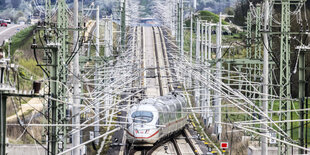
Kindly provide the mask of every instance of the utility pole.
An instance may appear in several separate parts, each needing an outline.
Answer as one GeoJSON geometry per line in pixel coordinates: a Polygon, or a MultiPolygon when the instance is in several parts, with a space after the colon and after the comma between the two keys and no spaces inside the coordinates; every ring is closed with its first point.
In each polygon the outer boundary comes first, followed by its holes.
{"type": "MultiPolygon", "coordinates": [[[[290,78],[291,74],[290,59],[290,44],[289,42],[290,38],[289,34],[290,30],[290,0],[282,0],[281,3],[281,28],[280,49],[280,92],[279,111],[284,111],[291,110],[291,106],[292,102],[287,98],[291,98],[291,89],[290,78]]],[[[278,153],[280,155],[287,154],[291,154],[291,147],[290,147],[286,144],[279,142],[278,145],[279,148],[278,153]]],[[[287,136],[291,138],[291,124],[290,122],[288,123],[281,123],[280,126],[283,130],[283,131],[287,131],[287,136]]],[[[279,116],[280,121],[287,120],[291,120],[291,112],[286,112],[288,113],[280,113],[280,118],[279,116]]],[[[280,139],[282,139],[287,138],[281,136],[280,139]]]]}
{"type": "Polygon", "coordinates": [[[177,31],[176,32],[176,42],[179,48],[180,46],[180,4],[181,3],[177,2],[176,17],[177,17],[176,22],[177,31]]]}
{"type": "Polygon", "coordinates": [[[210,65],[208,62],[209,61],[211,61],[211,51],[212,41],[211,37],[212,33],[211,30],[212,32],[212,24],[211,21],[208,25],[208,44],[207,42],[208,46],[207,58],[208,72],[207,79],[208,83],[207,88],[207,107],[208,105],[207,112],[207,118],[206,122],[208,126],[210,126],[208,125],[212,122],[211,118],[212,120],[212,113],[210,113],[211,101],[210,83],[211,66],[210,65]]]}
{"type": "MultiPolygon", "coordinates": [[[[305,72],[305,53],[304,49],[299,49],[300,54],[299,55],[299,65],[298,63],[299,71],[299,99],[300,109],[304,109],[305,99],[305,72]]],[[[300,124],[299,131],[299,145],[303,147],[304,147],[304,122],[302,121],[300,121],[299,126],[300,124]]],[[[303,120],[304,118],[304,111],[300,111],[300,119],[303,120]]],[[[299,154],[303,154],[305,153],[303,149],[299,149],[299,154]]],[[[300,48],[302,48],[301,46],[300,48]]]]}
{"type": "MultiPolygon", "coordinates": [[[[261,27],[262,23],[260,22],[262,21],[261,18],[262,17],[261,12],[261,8],[260,4],[257,4],[255,10],[256,10],[255,21],[255,31],[254,35],[255,35],[254,41],[255,39],[254,46],[254,58],[255,60],[259,59],[261,60],[261,27]]],[[[254,69],[254,80],[256,80],[256,77],[261,76],[261,72],[260,67],[261,69],[261,64],[255,64],[253,65],[254,69]]],[[[259,101],[259,107],[261,107],[261,101],[259,101]]],[[[261,87],[258,88],[259,92],[261,92],[261,87]]],[[[252,94],[255,95],[255,94],[256,93],[252,94]]],[[[258,96],[261,97],[261,95],[258,96]]]]}
{"type": "MultiPolygon", "coordinates": [[[[221,19],[222,15],[220,12],[219,18],[219,22],[217,27],[217,31],[216,36],[217,34],[216,47],[216,72],[215,76],[217,80],[219,80],[218,84],[217,82],[217,86],[220,90],[221,88],[221,79],[222,75],[221,70],[222,66],[221,57],[222,57],[221,46],[222,25],[222,21],[221,19]]],[[[218,139],[219,140],[221,140],[221,136],[222,128],[220,122],[221,124],[221,99],[220,92],[215,92],[214,98],[216,108],[215,109],[215,120],[216,124],[215,128],[218,139]]]]}
{"type": "Polygon", "coordinates": [[[121,45],[123,50],[125,49],[125,45],[126,41],[125,42],[126,36],[126,0],[122,0],[121,3],[122,7],[121,8],[121,45]]]}
{"type": "Polygon", "coordinates": [[[184,28],[183,23],[184,23],[183,20],[183,10],[184,12],[183,7],[183,0],[181,0],[180,15],[180,39],[181,43],[179,44],[181,44],[180,49],[181,47],[181,55],[184,56],[184,30],[183,26],[184,28]]]}
{"type": "MultiPolygon", "coordinates": [[[[193,57],[192,59],[193,55],[193,7],[194,7],[192,3],[190,10],[190,48],[189,55],[189,59],[191,66],[193,63],[192,64],[193,59],[192,61],[193,57]]],[[[189,72],[189,87],[192,87],[192,83],[193,84],[191,72],[189,72]]]]}
{"type": "Polygon", "coordinates": [[[192,61],[193,47],[193,17],[192,10],[191,8],[190,17],[191,17],[190,20],[190,62],[192,65],[192,61]]]}
{"type": "Polygon", "coordinates": [[[51,21],[51,0],[45,0],[45,22],[50,23],[51,21]]]}
{"type": "MultiPolygon", "coordinates": [[[[80,127],[78,126],[80,123],[80,102],[81,104],[80,95],[81,91],[80,82],[78,78],[80,77],[79,52],[77,47],[75,46],[79,46],[79,40],[78,35],[79,31],[75,30],[73,33],[73,44],[75,51],[72,53],[76,53],[74,58],[73,59],[73,66],[70,67],[72,67],[74,76],[72,76],[73,84],[73,101],[72,114],[73,118],[72,123],[76,132],[73,133],[72,138],[72,147],[78,146],[80,143],[80,127]]],[[[78,0],[74,0],[74,10],[73,14],[74,22],[74,28],[77,29],[79,28],[78,21],[79,17],[78,12],[78,0]]],[[[77,148],[72,151],[73,154],[79,155],[80,153],[80,148],[77,148]]]]}
{"type": "MultiPolygon", "coordinates": [[[[100,31],[99,27],[100,23],[99,16],[99,6],[98,4],[96,11],[96,53],[96,57],[99,57],[100,51],[100,34],[99,30],[100,31]]],[[[99,102],[95,104],[95,121],[94,134],[94,138],[98,137],[99,135],[99,112],[100,102],[99,102]]],[[[97,61],[95,65],[96,67],[95,74],[95,78],[98,84],[99,80],[98,82],[99,77],[99,73],[98,69],[99,65],[97,61]]],[[[95,144],[99,145],[99,139],[96,139],[95,142],[95,144]]],[[[95,90],[99,90],[99,89],[97,84],[97,89],[95,90]]]]}
{"type": "Polygon", "coordinates": [[[113,18],[111,14],[109,24],[109,55],[107,56],[111,56],[113,53],[113,18]]]}
{"type": "MultiPolygon", "coordinates": [[[[203,115],[203,121],[206,126],[207,121],[208,111],[208,109],[209,108],[208,106],[209,99],[210,97],[208,93],[209,91],[208,92],[209,87],[205,88],[204,92],[205,96],[203,100],[204,104],[203,109],[204,114],[203,115]],[[207,109],[206,107],[207,107],[208,107],[207,109]]],[[[204,44],[204,65],[205,65],[209,66],[208,61],[208,34],[207,29],[208,31],[208,24],[206,20],[205,22],[205,29],[204,33],[205,37],[204,44]]],[[[207,72],[203,72],[206,74],[203,76],[207,77],[207,81],[209,78],[209,74],[207,72]]]]}
{"type": "Polygon", "coordinates": [[[52,81],[50,82],[51,96],[54,100],[48,100],[51,104],[51,115],[52,117],[50,121],[54,124],[60,124],[60,126],[55,126],[51,126],[49,130],[49,136],[48,140],[49,144],[49,150],[53,155],[63,151],[66,147],[67,142],[66,137],[63,136],[67,134],[67,129],[65,126],[61,126],[61,124],[67,124],[66,115],[66,110],[67,108],[65,103],[59,101],[64,101],[64,99],[67,94],[66,88],[65,86],[67,82],[67,77],[68,73],[65,64],[67,60],[68,50],[68,19],[67,8],[65,0],[59,0],[57,8],[58,8],[57,13],[57,22],[58,36],[56,40],[56,46],[51,44],[49,46],[53,47],[51,57],[52,61],[50,67],[50,78],[52,81]]]}
{"type": "MultiPolygon", "coordinates": [[[[200,62],[200,21],[198,17],[196,19],[196,28],[197,26],[196,31],[196,62],[194,63],[199,64],[200,62]]],[[[200,83],[197,79],[195,82],[195,102],[196,100],[195,106],[198,107],[200,106],[200,90],[199,83],[200,83]]]]}
{"type": "Polygon", "coordinates": [[[196,31],[196,63],[199,63],[200,61],[200,21],[198,17],[196,19],[196,28],[197,26],[196,31]]]}
{"type": "MultiPolygon", "coordinates": [[[[6,149],[6,134],[7,130],[6,123],[6,106],[7,108],[6,103],[7,97],[1,94],[5,91],[1,90],[0,95],[0,110],[1,114],[0,112],[1,117],[0,122],[0,132],[1,130],[0,135],[1,139],[0,148],[0,155],[5,155],[7,154],[6,149]]],[[[1,68],[1,73],[3,73],[5,70],[1,68]]],[[[3,77],[0,78],[3,79],[3,77]]],[[[4,74],[0,74],[2,75],[4,74]]],[[[2,82],[1,83],[2,85],[2,82]]]]}
{"type": "Polygon", "coordinates": [[[104,51],[104,56],[107,57],[111,54],[108,53],[110,53],[109,42],[110,34],[109,30],[110,32],[109,27],[109,18],[107,17],[105,18],[104,19],[104,47],[105,53],[104,51]]]}
{"type": "Polygon", "coordinates": [[[211,39],[212,35],[212,24],[210,21],[208,29],[208,60],[211,60],[211,54],[212,50],[211,52],[212,41],[212,37],[211,39]]]}
{"type": "Polygon", "coordinates": [[[204,60],[204,50],[205,44],[204,46],[205,41],[204,28],[205,28],[204,21],[201,21],[201,25],[200,30],[201,28],[200,35],[201,39],[200,44],[200,63],[203,64],[204,60]]]}
{"type": "MultiPolygon", "coordinates": [[[[263,70],[263,102],[262,104],[263,108],[263,112],[268,116],[268,83],[269,61],[269,53],[268,55],[269,47],[268,36],[267,32],[269,31],[268,23],[269,25],[269,0],[265,0],[264,13],[264,31],[263,35],[264,47],[264,56],[263,63],[264,61],[263,70]]],[[[268,144],[267,137],[263,136],[261,136],[261,139],[262,155],[268,155],[268,144]]],[[[262,131],[263,134],[267,135],[268,131],[267,130],[267,124],[263,124],[262,127],[263,130],[262,131]]],[[[266,122],[268,120],[263,115],[262,122],[266,122]]]]}
{"type": "MultiPolygon", "coordinates": [[[[247,59],[251,59],[251,54],[252,50],[251,45],[252,47],[251,43],[252,35],[252,15],[250,11],[248,11],[247,14],[247,19],[246,21],[247,25],[246,44],[247,45],[246,52],[246,57],[247,59]]],[[[251,75],[252,71],[250,70],[248,70],[247,73],[249,81],[251,81],[251,75]]],[[[252,91],[251,90],[251,86],[246,86],[246,90],[252,91]]],[[[250,97],[251,95],[250,91],[248,94],[247,92],[247,97],[250,97]]],[[[251,66],[250,64],[246,64],[246,66],[247,68],[251,66]]]]}
{"type": "MultiPolygon", "coordinates": [[[[10,96],[9,91],[17,90],[16,89],[14,85],[12,86],[9,84],[8,77],[13,75],[14,77],[11,79],[17,79],[16,74],[8,72],[15,72],[17,69],[16,65],[12,64],[10,64],[10,60],[11,61],[9,57],[5,57],[5,52],[3,51],[0,52],[3,54],[3,58],[0,59],[0,155],[7,155],[6,148],[7,144],[7,140],[6,136],[7,132],[6,116],[7,104],[7,97],[10,96]]],[[[13,83],[17,82],[15,81],[16,82],[11,82],[13,83]]]]}

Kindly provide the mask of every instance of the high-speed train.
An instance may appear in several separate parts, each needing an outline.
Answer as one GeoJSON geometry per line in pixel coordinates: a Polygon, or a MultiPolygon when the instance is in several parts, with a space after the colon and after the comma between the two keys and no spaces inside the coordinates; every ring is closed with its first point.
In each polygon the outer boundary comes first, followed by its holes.
{"type": "Polygon", "coordinates": [[[150,98],[142,100],[138,105],[135,105],[129,110],[127,118],[128,118],[127,133],[127,139],[129,143],[142,144],[153,144],[161,139],[174,133],[175,132],[180,130],[184,128],[187,122],[187,114],[183,112],[183,108],[187,106],[185,97],[181,95],[166,95],[168,96],[163,96],[156,98],[150,98]]]}

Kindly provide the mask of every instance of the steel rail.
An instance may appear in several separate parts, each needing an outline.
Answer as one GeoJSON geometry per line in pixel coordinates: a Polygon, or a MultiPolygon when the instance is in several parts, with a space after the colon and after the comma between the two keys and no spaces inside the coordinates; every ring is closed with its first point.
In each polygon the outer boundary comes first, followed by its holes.
{"type": "Polygon", "coordinates": [[[181,149],[180,148],[178,144],[177,143],[176,139],[174,138],[172,138],[171,142],[172,142],[175,148],[177,155],[182,155],[181,149]]]}
{"type": "Polygon", "coordinates": [[[157,41],[156,36],[155,29],[156,28],[152,27],[153,33],[154,43],[155,49],[156,65],[157,73],[158,77],[159,87],[160,96],[163,96],[163,89],[161,77],[159,62],[158,49],[157,45],[157,41]]]}
{"type": "Polygon", "coordinates": [[[168,138],[166,138],[158,142],[152,147],[147,151],[146,155],[153,155],[151,154],[161,146],[163,146],[163,144],[168,143],[166,142],[172,141],[174,137],[178,136],[182,133],[179,132],[178,134],[171,136],[168,138]]]}
{"type": "Polygon", "coordinates": [[[184,129],[183,132],[184,137],[185,135],[185,139],[190,146],[192,150],[195,155],[200,155],[198,153],[198,149],[196,147],[190,139],[190,137],[189,133],[187,129],[184,129]]]}
{"type": "MultiPolygon", "coordinates": [[[[160,41],[163,51],[162,49],[163,55],[165,68],[166,74],[166,76],[169,77],[169,80],[167,78],[168,83],[168,85],[170,81],[171,83],[172,81],[171,77],[170,79],[171,75],[169,65],[167,53],[166,47],[164,43],[163,35],[160,27],[157,27],[159,32],[160,37],[160,41]]],[[[168,86],[170,92],[174,90],[171,84],[170,85],[171,86],[168,86]]]]}

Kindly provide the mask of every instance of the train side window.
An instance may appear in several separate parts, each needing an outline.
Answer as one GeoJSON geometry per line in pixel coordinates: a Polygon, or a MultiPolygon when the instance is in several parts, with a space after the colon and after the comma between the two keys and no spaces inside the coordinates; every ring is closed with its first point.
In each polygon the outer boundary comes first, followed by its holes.
{"type": "Polygon", "coordinates": [[[161,125],[165,123],[165,119],[163,113],[161,112],[159,112],[159,125],[161,125]]]}
{"type": "Polygon", "coordinates": [[[167,115],[166,111],[164,114],[163,112],[164,121],[165,119],[165,124],[169,122],[169,115],[167,115]]]}
{"type": "Polygon", "coordinates": [[[177,118],[181,118],[182,117],[182,113],[181,109],[178,109],[177,112],[177,118]]]}
{"type": "Polygon", "coordinates": [[[169,105],[170,111],[169,110],[170,114],[169,112],[170,117],[170,121],[174,121],[175,119],[175,112],[176,110],[174,104],[171,104],[169,105]]]}
{"type": "Polygon", "coordinates": [[[182,115],[181,111],[182,107],[180,102],[179,101],[177,105],[176,103],[177,111],[176,109],[177,113],[176,116],[177,114],[177,118],[181,118],[182,116],[182,115]]]}
{"type": "Polygon", "coordinates": [[[158,125],[160,125],[164,124],[164,119],[162,114],[162,110],[161,106],[157,106],[159,107],[156,107],[158,111],[158,125]]]}
{"type": "Polygon", "coordinates": [[[161,123],[166,124],[167,120],[167,116],[165,114],[167,110],[166,106],[162,106],[161,109],[160,113],[162,116],[162,118],[163,122],[161,123]]]}
{"type": "Polygon", "coordinates": [[[166,108],[163,109],[165,109],[164,113],[165,115],[166,123],[170,122],[171,119],[170,114],[170,109],[168,105],[164,107],[166,108]]]}
{"type": "Polygon", "coordinates": [[[173,121],[177,120],[176,119],[176,110],[174,110],[171,112],[172,120],[173,121]]]}

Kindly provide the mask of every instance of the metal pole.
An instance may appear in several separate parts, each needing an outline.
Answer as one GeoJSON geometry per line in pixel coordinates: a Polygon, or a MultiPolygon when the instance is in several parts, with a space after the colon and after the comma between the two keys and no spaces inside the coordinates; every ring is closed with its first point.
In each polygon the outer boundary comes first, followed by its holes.
{"type": "MultiPolygon", "coordinates": [[[[96,57],[99,57],[100,51],[100,44],[99,40],[100,36],[99,34],[100,34],[99,30],[100,31],[99,27],[100,23],[99,18],[99,6],[98,4],[96,11],[96,57]]],[[[95,118],[96,124],[95,122],[96,126],[94,128],[94,136],[95,138],[99,136],[99,115],[97,115],[95,118]]],[[[100,104],[99,102],[95,104],[95,114],[100,114],[99,113],[99,108],[100,104]]],[[[99,78],[98,71],[98,69],[97,71],[99,65],[97,61],[96,64],[96,68],[95,75],[95,79],[98,79],[99,78]]],[[[99,139],[96,139],[95,142],[95,144],[99,145],[99,139]]]]}
{"type": "Polygon", "coordinates": [[[207,61],[208,57],[208,31],[207,33],[208,29],[208,24],[209,23],[205,22],[205,30],[204,28],[205,32],[204,30],[205,37],[204,44],[204,60],[207,61]]]}
{"type": "MultiPolygon", "coordinates": [[[[299,59],[299,99],[300,109],[304,109],[305,99],[305,53],[302,49],[300,52],[299,59]]],[[[304,121],[300,121],[299,134],[299,136],[300,146],[304,146],[304,121]]],[[[303,120],[304,118],[304,111],[300,111],[300,119],[303,120]]],[[[304,150],[303,149],[299,149],[299,154],[304,154],[304,150]]]]}
{"type": "Polygon", "coordinates": [[[200,22],[198,18],[196,18],[196,28],[197,26],[196,33],[196,63],[199,63],[200,61],[200,22]]]}
{"type": "MultiPolygon", "coordinates": [[[[73,62],[73,67],[72,65],[73,70],[73,74],[76,76],[73,76],[73,103],[72,114],[73,118],[72,122],[73,126],[75,124],[77,125],[74,127],[77,132],[75,132],[72,136],[72,145],[73,147],[79,145],[80,143],[80,128],[78,125],[79,123],[80,125],[80,97],[79,97],[81,92],[80,83],[78,77],[80,76],[79,57],[79,53],[78,49],[80,48],[73,48],[75,49],[74,53],[76,52],[73,62]]],[[[78,0],[74,0],[74,18],[74,28],[78,29],[78,16],[79,18],[78,11],[78,0]]],[[[79,31],[77,30],[76,29],[73,33],[73,38],[74,46],[78,46],[78,35],[79,31]]],[[[73,150],[72,153],[78,155],[80,154],[80,150],[81,149],[77,148],[73,150]]]]}
{"type": "Polygon", "coordinates": [[[180,39],[179,41],[180,37],[179,39],[180,35],[180,23],[179,25],[180,19],[180,6],[179,5],[181,4],[177,3],[176,16],[177,17],[176,22],[177,31],[176,32],[176,42],[179,48],[180,46],[180,39]]]}
{"type": "MultiPolygon", "coordinates": [[[[263,112],[268,116],[268,84],[269,60],[269,53],[268,55],[269,47],[268,37],[267,33],[269,29],[268,24],[269,26],[269,0],[265,0],[264,17],[264,31],[263,35],[264,47],[264,56],[263,63],[264,61],[263,68],[263,105],[262,103],[263,108],[263,112]]],[[[263,136],[261,138],[262,155],[267,155],[268,153],[268,146],[267,137],[263,136]]],[[[262,131],[263,134],[267,134],[267,124],[263,124],[262,127],[263,130],[262,131]]],[[[267,120],[264,116],[262,121],[264,122],[267,120]]]]}
{"type": "Polygon", "coordinates": [[[212,40],[211,36],[212,38],[212,31],[211,33],[212,29],[212,26],[210,21],[210,24],[208,28],[208,60],[211,60],[211,52],[212,40]]]}
{"type": "MultiPolygon", "coordinates": [[[[219,22],[217,28],[217,42],[216,61],[216,68],[217,68],[215,76],[218,81],[219,79],[219,83],[217,83],[218,88],[221,89],[221,83],[220,85],[222,75],[221,71],[222,65],[221,59],[222,55],[221,48],[221,41],[222,29],[222,25],[221,18],[222,14],[220,12],[219,18],[219,22]]],[[[215,116],[215,122],[217,122],[215,130],[218,137],[218,140],[221,140],[221,136],[222,128],[220,123],[221,121],[221,97],[219,92],[215,92],[215,107],[216,105],[215,111],[216,115],[215,116]]]]}
{"type": "Polygon", "coordinates": [[[121,43],[122,49],[125,49],[125,45],[126,41],[125,43],[125,39],[126,31],[125,33],[126,29],[126,12],[125,14],[126,10],[126,0],[123,0],[121,10],[121,43]]]}
{"type": "Polygon", "coordinates": [[[205,25],[204,27],[204,23],[202,20],[201,25],[200,30],[201,28],[200,35],[201,38],[200,43],[200,63],[203,64],[204,60],[204,43],[205,43],[204,39],[205,39],[204,31],[205,25]]]}
{"type": "MultiPolygon", "coordinates": [[[[74,116],[73,119],[73,124],[80,124],[80,103],[81,101],[79,97],[77,96],[80,96],[81,90],[80,83],[78,77],[80,76],[79,57],[79,52],[77,49],[79,48],[75,48],[76,50],[72,52],[76,52],[73,62],[73,74],[76,76],[73,76],[73,97],[73,108],[72,115],[74,116]]],[[[74,27],[77,29],[79,28],[78,21],[79,23],[79,18],[78,11],[79,9],[78,4],[78,0],[74,0],[74,27]]],[[[80,144],[80,131],[79,126],[76,126],[75,129],[79,132],[75,132],[72,136],[73,147],[74,146],[76,146],[80,144]]],[[[75,47],[76,46],[79,44],[78,39],[78,35],[79,31],[78,30],[76,30],[73,33],[73,37],[75,47]]],[[[80,149],[75,149],[74,151],[73,149],[73,154],[80,154],[80,149]]]]}
{"type": "MultiPolygon", "coordinates": [[[[193,49],[193,8],[191,5],[190,14],[190,44],[189,59],[191,65],[192,65],[193,49]]],[[[189,77],[189,87],[192,87],[192,78],[191,73],[190,71],[188,75],[189,77]]]]}
{"type": "MultiPolygon", "coordinates": [[[[279,108],[280,112],[282,110],[286,111],[287,110],[291,110],[291,106],[292,102],[291,100],[288,100],[288,98],[291,98],[291,89],[290,78],[291,74],[290,59],[290,33],[289,35],[290,29],[290,3],[292,3],[288,0],[282,0],[281,3],[281,36],[280,41],[281,39],[280,46],[280,81],[280,97],[279,108]]],[[[291,154],[292,150],[291,151],[291,147],[286,144],[279,142],[278,145],[279,148],[278,153],[280,155],[287,154],[291,154]]],[[[283,127],[283,130],[288,132],[287,133],[288,137],[291,137],[291,123],[285,123],[281,124],[278,124],[283,127]]],[[[285,120],[291,120],[291,112],[286,112],[288,113],[280,113],[280,118],[279,116],[280,121],[285,120]]],[[[283,139],[287,137],[285,137],[280,137],[280,139],[283,139]]]]}
{"type": "Polygon", "coordinates": [[[107,16],[104,20],[104,27],[105,25],[104,30],[104,51],[105,49],[104,56],[107,57],[108,57],[110,52],[109,51],[109,37],[110,39],[109,34],[109,28],[108,30],[109,24],[108,18],[107,16]]]}
{"type": "MultiPolygon", "coordinates": [[[[51,110],[52,120],[51,119],[52,124],[66,124],[67,122],[66,116],[67,104],[58,101],[59,100],[63,101],[67,95],[67,91],[65,86],[67,82],[68,71],[65,67],[65,63],[67,59],[68,53],[68,20],[67,5],[65,0],[58,0],[57,11],[57,19],[58,37],[56,38],[59,45],[57,48],[52,50],[52,62],[50,70],[50,77],[53,81],[50,82],[51,88],[51,97],[57,99],[57,101],[52,100],[51,110]],[[59,85],[59,83],[63,83],[63,85],[59,85]]],[[[50,146],[49,148],[52,155],[62,151],[62,150],[66,149],[67,139],[63,136],[67,134],[67,128],[62,126],[53,126],[50,130],[48,142],[50,146]]]]}
{"type": "MultiPolygon", "coordinates": [[[[204,44],[204,65],[207,65],[208,67],[208,46],[207,48],[208,44],[208,31],[207,33],[208,28],[208,24],[209,23],[205,22],[205,29],[204,33],[205,37],[204,44]]],[[[204,106],[208,106],[208,101],[210,96],[209,96],[208,92],[208,88],[209,87],[205,88],[204,93],[205,94],[204,97],[204,106]]],[[[208,108],[202,108],[204,109],[203,120],[203,121],[206,126],[208,113],[208,108]]],[[[207,77],[207,81],[208,80],[208,76],[207,72],[204,72],[206,77],[207,77]]]]}
{"type": "MultiPolygon", "coordinates": [[[[200,63],[203,67],[204,63],[204,49],[205,45],[204,47],[205,39],[204,31],[205,25],[204,27],[204,23],[202,20],[201,25],[200,37],[201,36],[200,46],[201,44],[200,49],[200,63]]],[[[203,83],[199,82],[200,101],[200,105],[201,107],[205,107],[205,90],[203,89],[201,89],[202,84],[203,83]]],[[[200,116],[204,121],[204,115],[205,117],[204,112],[205,108],[201,108],[202,114],[200,116]]],[[[202,73],[202,71],[200,68],[200,73],[202,73]]]]}
{"type": "Polygon", "coordinates": [[[210,64],[208,62],[209,61],[211,60],[211,45],[212,43],[211,36],[212,35],[211,30],[212,30],[211,21],[208,25],[208,44],[207,42],[208,46],[207,58],[208,73],[207,78],[208,82],[207,89],[207,108],[208,106],[207,113],[207,126],[209,126],[209,125],[212,121],[211,122],[212,116],[210,112],[210,108],[209,108],[211,105],[211,100],[210,83],[210,73],[211,75],[210,64]]]}
{"type": "Polygon", "coordinates": [[[179,44],[181,44],[180,49],[181,47],[181,54],[183,57],[184,53],[184,33],[183,22],[184,24],[183,19],[183,0],[181,0],[180,16],[180,39],[181,43],[179,44]]]}
{"type": "MultiPolygon", "coordinates": [[[[252,16],[250,11],[248,11],[247,14],[247,25],[246,44],[247,45],[246,52],[246,58],[249,59],[251,58],[251,52],[252,50],[251,45],[252,31],[251,33],[252,29],[252,25],[251,20],[252,22],[252,16]]],[[[251,70],[247,70],[247,73],[249,81],[251,81],[251,70]]],[[[250,86],[246,86],[246,90],[247,90],[251,91],[251,87],[250,86]]],[[[246,93],[246,96],[249,97],[251,96],[251,93],[246,93]]],[[[252,65],[246,64],[246,68],[250,67],[252,65]]]]}
{"type": "MultiPolygon", "coordinates": [[[[6,99],[7,97],[3,95],[2,96],[2,92],[0,92],[0,111],[1,113],[0,126],[1,143],[0,148],[0,155],[6,155],[6,99]]],[[[3,71],[4,71],[4,69],[0,70],[3,71]]]]}
{"type": "Polygon", "coordinates": [[[8,58],[12,57],[11,56],[11,53],[10,55],[11,51],[11,46],[12,42],[11,38],[9,38],[8,49],[8,58]]]}
{"type": "MultiPolygon", "coordinates": [[[[50,131],[52,132],[50,133],[49,134],[48,141],[51,141],[50,147],[51,149],[51,154],[56,154],[58,153],[57,140],[57,128],[56,126],[52,126],[50,131]]],[[[52,79],[56,79],[58,80],[57,76],[57,72],[58,60],[57,50],[52,50],[52,59],[51,76],[52,79]]],[[[52,111],[51,113],[52,117],[51,124],[55,124],[59,122],[56,121],[58,112],[57,111],[57,102],[54,100],[49,101],[52,103],[52,111]]],[[[58,98],[57,93],[58,95],[58,82],[56,81],[52,81],[50,85],[51,87],[51,97],[58,99],[56,98],[58,98]]]]}
{"type": "Polygon", "coordinates": [[[109,24],[109,34],[110,32],[109,37],[109,49],[110,47],[109,51],[109,55],[107,56],[111,56],[113,52],[113,18],[111,14],[109,24]]]}
{"type": "MultiPolygon", "coordinates": [[[[197,26],[196,33],[196,62],[194,63],[199,64],[200,62],[200,21],[197,17],[196,19],[196,28],[197,26]]],[[[195,106],[198,107],[200,106],[200,92],[199,83],[200,83],[197,79],[195,82],[195,102],[196,100],[195,106]]]]}
{"type": "Polygon", "coordinates": [[[193,55],[192,51],[193,53],[192,47],[193,49],[193,16],[192,11],[191,9],[190,16],[191,16],[190,21],[190,62],[192,65],[192,53],[193,55]]]}

